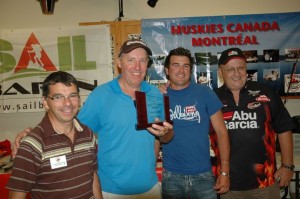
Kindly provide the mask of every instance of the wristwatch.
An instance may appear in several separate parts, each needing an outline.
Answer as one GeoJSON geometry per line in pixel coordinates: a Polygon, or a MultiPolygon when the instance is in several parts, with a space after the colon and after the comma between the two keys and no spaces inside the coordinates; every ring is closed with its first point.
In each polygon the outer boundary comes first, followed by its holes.
{"type": "Polygon", "coordinates": [[[291,171],[294,171],[295,166],[293,165],[289,165],[282,163],[281,167],[282,167],[291,171]]]}
{"type": "Polygon", "coordinates": [[[221,175],[225,176],[230,177],[229,173],[224,172],[220,171],[219,170],[220,175],[221,175]]]}

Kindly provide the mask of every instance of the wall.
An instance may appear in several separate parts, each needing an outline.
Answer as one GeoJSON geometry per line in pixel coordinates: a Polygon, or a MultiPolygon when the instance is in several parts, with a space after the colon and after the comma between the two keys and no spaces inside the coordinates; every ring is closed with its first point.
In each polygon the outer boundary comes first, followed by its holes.
{"type": "MultiPolygon", "coordinates": [[[[77,26],[79,22],[113,21],[117,19],[119,15],[119,0],[60,0],[56,1],[53,15],[43,15],[38,0],[0,0],[0,29],[13,29],[34,28],[49,27],[72,26],[77,26]]],[[[152,8],[147,5],[147,0],[123,0],[124,16],[122,20],[150,18],[185,17],[196,16],[205,16],[228,15],[272,13],[293,12],[300,12],[300,0],[266,0],[268,1],[255,0],[242,2],[239,0],[216,0],[212,1],[196,0],[159,0],[155,8],[152,8]]],[[[29,126],[33,127],[39,122],[44,113],[39,111],[38,113],[22,113],[0,114],[0,141],[6,139],[13,140],[16,133],[29,126]]],[[[289,99],[286,105],[291,115],[300,115],[300,100],[296,99],[289,99]]]]}
{"type": "MultiPolygon", "coordinates": [[[[39,2],[36,0],[0,0],[0,29],[15,28],[27,28],[78,25],[79,22],[103,21],[109,21],[117,19],[119,15],[119,11],[118,0],[58,0],[55,4],[54,15],[49,16],[42,14],[39,2]]],[[[194,16],[234,15],[239,14],[254,14],[267,13],[290,12],[300,12],[300,0],[271,0],[263,1],[259,0],[245,1],[242,4],[240,0],[216,0],[212,1],[196,0],[159,0],[155,8],[152,8],[147,5],[147,0],[123,0],[124,10],[124,20],[132,19],[153,18],[179,17],[194,16]]]]}

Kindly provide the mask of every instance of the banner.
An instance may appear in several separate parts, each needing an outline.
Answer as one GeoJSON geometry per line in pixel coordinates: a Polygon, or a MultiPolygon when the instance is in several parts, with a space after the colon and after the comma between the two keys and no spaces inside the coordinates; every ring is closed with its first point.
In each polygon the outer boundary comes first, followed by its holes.
{"type": "Polygon", "coordinates": [[[81,103],[83,103],[88,95],[96,86],[112,79],[113,75],[111,43],[109,28],[106,24],[97,26],[62,27],[56,28],[5,30],[0,30],[0,113],[27,112],[44,111],[41,101],[41,85],[46,76],[52,72],[60,70],[68,72],[75,76],[79,82],[80,87],[81,103]]]}
{"type": "MultiPolygon", "coordinates": [[[[223,50],[233,47],[237,47],[242,50],[247,59],[248,79],[254,81],[258,81],[266,84],[283,96],[287,94],[292,95],[300,95],[300,89],[288,92],[283,89],[285,85],[284,80],[286,74],[291,74],[300,54],[300,12],[289,13],[242,15],[216,16],[206,17],[171,18],[151,19],[142,19],[142,38],[149,46],[153,52],[153,63],[149,69],[147,76],[147,80],[151,83],[157,84],[166,81],[163,65],[164,59],[169,51],[180,46],[190,50],[195,61],[192,80],[196,82],[210,86],[212,88],[216,88],[223,84],[222,80],[217,76],[218,64],[218,58],[223,50]]],[[[299,79],[293,79],[290,84],[297,84],[299,79]]],[[[294,73],[299,73],[300,69],[296,69],[294,73]]]]}

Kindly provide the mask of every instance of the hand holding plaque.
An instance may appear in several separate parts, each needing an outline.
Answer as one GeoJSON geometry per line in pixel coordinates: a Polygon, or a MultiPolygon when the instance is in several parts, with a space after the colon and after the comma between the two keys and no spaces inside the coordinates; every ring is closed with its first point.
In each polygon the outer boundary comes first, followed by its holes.
{"type": "Polygon", "coordinates": [[[162,124],[164,120],[172,124],[172,121],[170,120],[169,103],[169,97],[167,96],[154,96],[148,95],[144,92],[137,91],[135,92],[136,100],[137,120],[138,122],[136,126],[137,130],[145,129],[149,127],[154,123],[163,125],[162,124]],[[157,122],[157,119],[159,119],[159,122],[157,122]]]}

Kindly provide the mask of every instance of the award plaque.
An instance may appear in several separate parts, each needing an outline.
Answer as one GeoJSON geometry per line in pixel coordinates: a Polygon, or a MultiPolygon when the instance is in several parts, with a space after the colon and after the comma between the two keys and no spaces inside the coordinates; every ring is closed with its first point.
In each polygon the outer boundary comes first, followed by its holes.
{"type": "Polygon", "coordinates": [[[145,92],[135,91],[136,101],[137,118],[137,122],[138,122],[136,126],[137,130],[145,129],[149,127],[154,123],[157,124],[162,125],[163,122],[166,121],[172,124],[172,122],[170,119],[169,101],[169,97],[167,96],[155,96],[147,95],[145,92]],[[159,119],[159,122],[157,122],[157,119],[159,119]]]}

